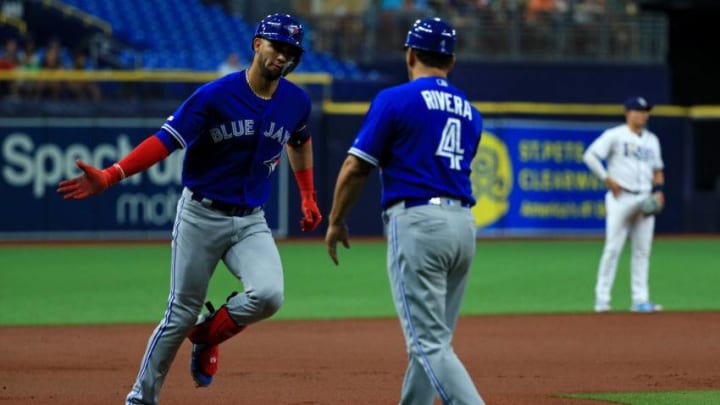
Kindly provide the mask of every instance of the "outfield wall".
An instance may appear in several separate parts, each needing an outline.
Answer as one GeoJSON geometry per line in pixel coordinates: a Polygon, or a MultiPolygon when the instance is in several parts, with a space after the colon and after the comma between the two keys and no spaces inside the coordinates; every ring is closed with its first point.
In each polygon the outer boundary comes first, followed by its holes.
{"type": "MultiPolygon", "coordinates": [[[[127,180],[98,197],[82,201],[63,201],[55,191],[58,180],[79,174],[73,163],[79,158],[99,166],[106,166],[121,157],[162,124],[164,118],[0,118],[0,192],[4,197],[0,220],[0,239],[166,239],[174,221],[175,203],[180,191],[181,153],[177,153],[146,172],[127,180]]],[[[481,236],[505,235],[510,236],[602,235],[604,210],[603,204],[604,186],[588,172],[581,159],[582,151],[603,129],[622,122],[622,112],[617,105],[570,105],[526,103],[476,103],[485,116],[485,131],[480,149],[474,161],[473,188],[479,203],[473,210],[481,236]]],[[[718,121],[717,109],[658,106],[651,117],[650,128],[660,136],[666,166],[667,206],[657,223],[657,231],[665,233],[707,231],[718,232],[718,201],[716,191],[697,191],[697,171],[717,169],[717,165],[708,169],[695,157],[704,152],[708,162],[716,160],[706,150],[717,150],[718,136],[709,135],[718,121]],[[695,131],[697,122],[709,127],[700,138],[695,131]],[[698,138],[703,149],[698,150],[698,138]]],[[[329,212],[336,175],[367,109],[367,103],[326,103],[315,109],[311,124],[316,155],[316,172],[320,207],[325,214],[329,212]]],[[[265,207],[268,219],[277,236],[300,236],[297,191],[285,161],[274,181],[274,195],[265,207]]],[[[353,235],[382,235],[379,206],[380,186],[375,172],[348,220],[353,235]]],[[[323,224],[315,237],[326,228],[323,224]]]]}

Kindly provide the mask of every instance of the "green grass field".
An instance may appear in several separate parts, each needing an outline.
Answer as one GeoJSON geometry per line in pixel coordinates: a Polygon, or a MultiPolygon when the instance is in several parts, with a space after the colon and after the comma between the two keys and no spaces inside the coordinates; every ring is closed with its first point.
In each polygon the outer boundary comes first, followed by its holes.
{"type": "MultiPolygon", "coordinates": [[[[157,322],[163,314],[169,290],[170,243],[127,245],[0,245],[0,326],[157,322]]],[[[556,240],[552,241],[482,240],[478,242],[477,253],[462,309],[463,314],[588,313],[592,311],[595,274],[602,247],[602,240],[556,240]]],[[[336,268],[327,256],[325,246],[319,241],[278,243],[285,269],[286,302],[274,319],[303,319],[381,317],[394,317],[385,267],[385,242],[379,241],[356,241],[350,250],[339,249],[341,265],[336,268]]],[[[657,239],[654,244],[651,266],[651,296],[669,311],[704,310],[720,310],[717,288],[720,283],[720,239],[657,239]]],[[[720,391],[681,391],[662,393],[607,393],[572,395],[577,398],[589,398],[633,405],[699,405],[720,403],[720,391]]],[[[614,292],[614,310],[627,311],[630,304],[629,281],[629,246],[625,247],[618,271],[614,292]]],[[[209,298],[217,303],[223,302],[229,292],[241,288],[221,264],[211,282],[209,298]]]]}
{"type": "Polygon", "coordinates": [[[586,394],[569,395],[564,396],[570,398],[579,398],[601,400],[621,404],[644,405],[717,405],[720,400],[720,391],[714,390],[708,391],[685,391],[663,392],[644,392],[610,393],[586,394]]]}
{"type": "MultiPolygon", "coordinates": [[[[0,325],[47,324],[74,324],[156,322],[164,310],[169,289],[170,243],[151,245],[58,245],[0,246],[0,325]]],[[[563,241],[514,241],[480,240],[463,307],[463,314],[503,314],[591,312],[596,269],[602,247],[601,240],[563,241]]],[[[308,319],[394,316],[385,267],[385,243],[379,240],[355,242],[350,250],[340,249],[340,267],[335,267],[327,256],[324,245],[319,241],[279,243],[286,275],[286,303],[273,319],[308,319]]],[[[717,288],[720,283],[720,239],[660,239],[655,241],[651,265],[651,293],[654,300],[663,304],[667,310],[720,310],[717,288]]],[[[627,246],[621,259],[614,291],[614,307],[618,310],[629,309],[629,250],[627,246]]],[[[211,283],[209,298],[221,303],[229,292],[240,287],[221,264],[211,283]]]]}

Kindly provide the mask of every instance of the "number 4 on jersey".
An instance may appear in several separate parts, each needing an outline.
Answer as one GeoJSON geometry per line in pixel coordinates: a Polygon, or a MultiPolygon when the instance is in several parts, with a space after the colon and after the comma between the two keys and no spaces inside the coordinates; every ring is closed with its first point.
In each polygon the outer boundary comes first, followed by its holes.
{"type": "Polygon", "coordinates": [[[442,157],[446,157],[450,159],[450,169],[459,170],[461,169],[460,162],[463,158],[464,151],[461,146],[461,124],[459,119],[455,118],[448,118],[442,133],[442,137],[439,143],[435,154],[442,157]]]}

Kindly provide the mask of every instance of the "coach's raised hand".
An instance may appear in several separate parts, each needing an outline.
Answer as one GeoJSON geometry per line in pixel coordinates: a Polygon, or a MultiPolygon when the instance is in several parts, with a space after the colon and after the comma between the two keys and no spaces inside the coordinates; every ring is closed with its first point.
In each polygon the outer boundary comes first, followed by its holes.
{"type": "Polygon", "coordinates": [[[82,199],[94,195],[100,194],[117,181],[113,181],[113,174],[110,172],[114,169],[119,170],[113,166],[107,169],[103,170],[98,169],[80,160],[76,160],[76,165],[84,172],[80,176],[60,182],[57,192],[63,195],[63,199],[82,199]]]}

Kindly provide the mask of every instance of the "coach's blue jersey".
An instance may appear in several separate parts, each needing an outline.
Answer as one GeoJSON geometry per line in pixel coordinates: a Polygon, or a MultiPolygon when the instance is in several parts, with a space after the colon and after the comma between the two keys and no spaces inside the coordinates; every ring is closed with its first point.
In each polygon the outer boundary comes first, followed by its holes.
{"type": "Polygon", "coordinates": [[[311,107],[308,95],[296,85],[282,78],[271,100],[263,100],[253,93],[245,79],[246,71],[230,74],[201,86],[164,123],[157,135],[171,151],[179,147],[187,149],[183,165],[182,182],[184,186],[211,199],[251,207],[263,205],[267,200],[271,186],[270,177],[278,164],[287,141],[300,142],[310,137],[306,127],[311,107]]]}
{"type": "Polygon", "coordinates": [[[382,185],[382,206],[385,208],[397,201],[407,199],[421,199],[442,196],[460,199],[472,205],[476,204],[469,178],[472,162],[480,141],[482,130],[482,117],[459,90],[452,86],[446,79],[438,77],[426,77],[381,91],[372,102],[363,124],[349,152],[354,155],[380,168],[382,185]]]}

